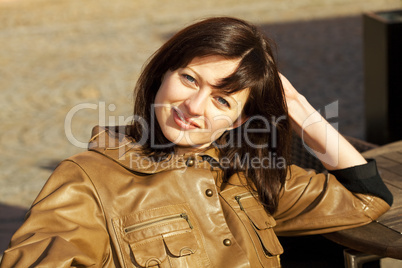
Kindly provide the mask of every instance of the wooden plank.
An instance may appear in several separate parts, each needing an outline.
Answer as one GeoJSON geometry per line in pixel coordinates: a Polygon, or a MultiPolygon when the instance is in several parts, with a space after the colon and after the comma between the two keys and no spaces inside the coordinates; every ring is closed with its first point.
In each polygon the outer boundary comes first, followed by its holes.
{"type": "Polygon", "coordinates": [[[398,207],[402,206],[402,189],[391,184],[386,182],[385,184],[386,184],[388,188],[391,192],[394,198],[394,201],[391,210],[394,208],[398,208],[398,207]]]}
{"type": "Polygon", "coordinates": [[[401,221],[402,215],[402,206],[401,208],[393,210],[394,211],[389,211],[388,215],[387,215],[386,219],[378,219],[378,222],[391,229],[396,231],[401,234],[402,234],[402,225],[401,221]]]}
{"type": "Polygon", "coordinates": [[[323,235],[327,238],[337,243],[362,252],[394,258],[402,259],[402,235],[399,233],[377,222],[373,222],[363,226],[327,234],[323,235]]]}
{"type": "MultiPolygon", "coordinates": [[[[379,173],[384,182],[387,186],[390,185],[391,185],[399,189],[402,189],[402,178],[400,175],[396,174],[391,171],[387,169],[379,168],[379,173]]],[[[394,194],[401,194],[398,192],[394,194]]]]}
{"type": "Polygon", "coordinates": [[[391,168],[396,167],[402,165],[396,161],[393,160],[383,156],[383,155],[373,158],[376,160],[377,166],[377,167],[382,168],[388,169],[391,168]]]}
{"type": "Polygon", "coordinates": [[[362,154],[367,158],[376,158],[378,169],[381,176],[394,197],[394,202],[390,210],[380,217],[377,221],[364,226],[340,231],[325,235],[328,238],[335,242],[359,251],[367,253],[395,258],[402,259],[402,141],[394,143],[371,150],[362,154]]]}
{"type": "Polygon", "coordinates": [[[399,151],[395,151],[393,152],[387,153],[382,155],[382,156],[398,163],[401,165],[402,165],[402,153],[399,151]]]}
{"type": "Polygon", "coordinates": [[[387,153],[395,151],[401,151],[402,149],[402,141],[398,141],[387,145],[375,148],[371,150],[367,151],[363,153],[363,156],[369,158],[374,158],[377,156],[387,153]]]}
{"type": "Polygon", "coordinates": [[[402,189],[386,182],[388,189],[390,190],[394,197],[394,202],[390,210],[377,219],[377,221],[386,226],[395,230],[400,233],[402,233],[402,189]]]}
{"type": "Polygon", "coordinates": [[[376,160],[379,167],[379,171],[384,181],[394,197],[394,202],[390,210],[379,218],[377,221],[385,226],[390,228],[402,234],[402,155],[399,151],[395,151],[389,152],[384,151],[382,155],[375,157],[376,160]]]}
{"type": "Polygon", "coordinates": [[[400,165],[392,167],[388,167],[387,170],[395,174],[399,175],[400,180],[402,183],[402,164],[400,164],[400,165]]]}

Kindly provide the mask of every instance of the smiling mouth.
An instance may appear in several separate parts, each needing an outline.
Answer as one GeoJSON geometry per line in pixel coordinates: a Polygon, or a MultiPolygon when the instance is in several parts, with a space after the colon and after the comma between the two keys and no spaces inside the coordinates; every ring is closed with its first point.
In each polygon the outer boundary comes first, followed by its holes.
{"type": "Polygon", "coordinates": [[[173,113],[174,120],[178,126],[179,125],[181,128],[186,129],[191,129],[200,128],[200,126],[198,124],[191,120],[186,119],[182,112],[176,107],[173,107],[174,115],[173,113]]]}

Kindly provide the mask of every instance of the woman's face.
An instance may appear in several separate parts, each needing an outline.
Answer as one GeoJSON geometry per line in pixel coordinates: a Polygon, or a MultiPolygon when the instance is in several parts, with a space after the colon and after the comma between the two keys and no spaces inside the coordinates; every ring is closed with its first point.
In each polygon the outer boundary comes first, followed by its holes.
{"type": "Polygon", "coordinates": [[[174,71],[168,71],[164,76],[160,87],[155,98],[154,106],[157,121],[165,137],[170,141],[178,145],[178,152],[184,153],[195,149],[208,147],[211,143],[222,135],[224,131],[235,128],[246,120],[240,116],[249,94],[249,89],[242,90],[230,95],[226,95],[218,89],[212,86],[219,84],[220,80],[232,74],[238,66],[239,60],[228,60],[218,56],[209,56],[200,58],[194,58],[185,68],[181,68],[174,71]]]}

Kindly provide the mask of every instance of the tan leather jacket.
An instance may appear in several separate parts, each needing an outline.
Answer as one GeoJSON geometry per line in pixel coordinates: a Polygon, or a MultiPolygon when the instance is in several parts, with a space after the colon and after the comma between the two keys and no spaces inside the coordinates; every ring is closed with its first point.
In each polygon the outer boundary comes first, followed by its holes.
{"type": "Polygon", "coordinates": [[[26,221],[13,237],[9,249],[5,252],[1,267],[198,267],[280,267],[279,256],[283,251],[276,235],[317,234],[362,225],[370,222],[390,208],[382,199],[367,195],[353,194],[344,188],[332,175],[318,174],[293,166],[280,200],[279,209],[275,215],[268,215],[249,191],[241,185],[242,179],[234,175],[224,187],[216,181],[219,169],[210,165],[205,156],[217,158],[213,149],[201,154],[176,157],[165,162],[155,163],[138,155],[132,141],[123,135],[95,129],[89,151],[74,156],[62,162],[51,176],[28,213],[26,221]]]}

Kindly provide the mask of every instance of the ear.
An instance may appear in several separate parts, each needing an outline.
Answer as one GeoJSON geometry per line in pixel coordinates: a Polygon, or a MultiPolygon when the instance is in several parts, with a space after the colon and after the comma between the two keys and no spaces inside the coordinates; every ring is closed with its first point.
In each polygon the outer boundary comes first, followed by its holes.
{"type": "Polygon", "coordinates": [[[232,126],[229,127],[228,130],[231,130],[236,128],[240,126],[244,123],[249,119],[249,117],[242,115],[240,115],[232,125],[232,126]]]}

